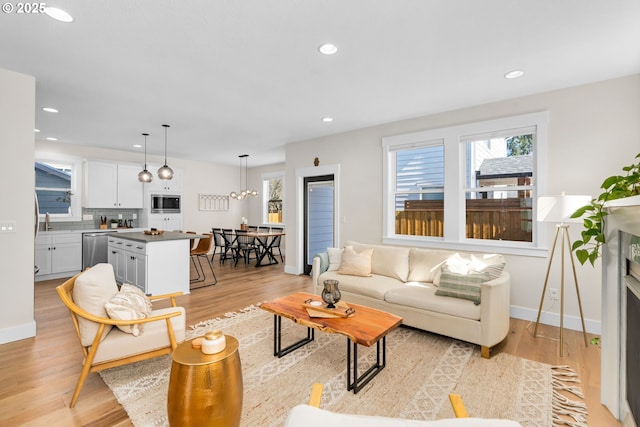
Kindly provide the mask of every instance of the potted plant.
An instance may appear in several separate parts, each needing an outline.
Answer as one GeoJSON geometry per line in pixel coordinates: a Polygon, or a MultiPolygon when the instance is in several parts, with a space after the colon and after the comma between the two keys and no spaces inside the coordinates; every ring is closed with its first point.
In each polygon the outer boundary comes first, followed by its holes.
{"type": "Polygon", "coordinates": [[[116,219],[112,219],[110,220],[111,226],[111,228],[118,228],[118,220],[116,219]]]}
{"type": "MultiPolygon", "coordinates": [[[[622,168],[626,175],[617,175],[606,178],[600,188],[604,190],[598,197],[593,199],[590,203],[578,209],[571,217],[576,218],[584,217],[583,222],[584,229],[581,233],[581,238],[573,243],[572,249],[580,263],[584,265],[588,260],[593,266],[601,253],[601,246],[606,243],[605,230],[605,218],[609,213],[605,210],[606,203],[613,200],[640,195],[640,160],[638,162],[622,168]]],[[[635,158],[640,159],[640,152],[635,158]]]]}

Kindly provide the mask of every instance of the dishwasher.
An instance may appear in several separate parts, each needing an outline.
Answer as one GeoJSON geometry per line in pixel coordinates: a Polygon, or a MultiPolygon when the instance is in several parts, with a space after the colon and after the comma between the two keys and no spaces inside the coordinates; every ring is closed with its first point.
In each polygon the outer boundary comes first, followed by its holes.
{"type": "Polygon", "coordinates": [[[108,263],[108,251],[107,247],[108,243],[108,232],[91,232],[91,233],[82,233],[82,249],[83,253],[82,262],[82,270],[100,263],[108,263]]]}

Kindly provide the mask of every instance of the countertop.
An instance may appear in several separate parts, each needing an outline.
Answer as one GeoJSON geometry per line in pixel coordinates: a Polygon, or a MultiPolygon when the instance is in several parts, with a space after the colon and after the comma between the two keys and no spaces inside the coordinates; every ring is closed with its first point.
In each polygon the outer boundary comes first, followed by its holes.
{"type": "Polygon", "coordinates": [[[203,237],[205,237],[197,234],[189,234],[180,232],[170,231],[166,231],[162,234],[158,235],[148,235],[143,232],[137,232],[117,233],[113,236],[123,239],[130,240],[147,243],[148,243],[177,240],[184,240],[203,237]]]}
{"type": "Polygon", "coordinates": [[[46,231],[40,229],[38,232],[39,235],[48,235],[61,234],[78,233],[78,234],[99,232],[104,233],[123,233],[140,232],[144,230],[144,228],[127,228],[121,227],[123,228],[110,229],[112,228],[104,229],[58,229],[46,231]]]}

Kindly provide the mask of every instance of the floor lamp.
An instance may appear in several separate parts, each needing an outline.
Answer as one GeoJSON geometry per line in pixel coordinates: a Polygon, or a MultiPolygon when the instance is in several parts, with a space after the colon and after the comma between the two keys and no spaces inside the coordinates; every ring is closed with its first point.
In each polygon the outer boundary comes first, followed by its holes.
{"type": "Polygon", "coordinates": [[[556,231],[547,269],[533,336],[536,337],[544,300],[547,288],[550,271],[557,243],[560,235],[561,247],[560,309],[560,321],[559,356],[563,357],[563,335],[565,276],[565,242],[571,263],[580,315],[585,346],[588,346],[583,313],[575,266],[568,229],[571,222],[577,223],[581,223],[583,219],[570,217],[579,208],[588,204],[591,200],[590,196],[563,195],[558,196],[546,196],[538,198],[538,213],[537,218],[538,222],[556,223],[556,231]]]}

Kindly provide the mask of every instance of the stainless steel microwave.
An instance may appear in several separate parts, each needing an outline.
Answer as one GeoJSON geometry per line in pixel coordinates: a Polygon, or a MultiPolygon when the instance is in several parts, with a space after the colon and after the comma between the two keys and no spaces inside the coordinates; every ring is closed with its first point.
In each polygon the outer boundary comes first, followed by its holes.
{"type": "Polygon", "coordinates": [[[179,195],[151,194],[151,213],[181,213],[181,196],[179,195]]]}

